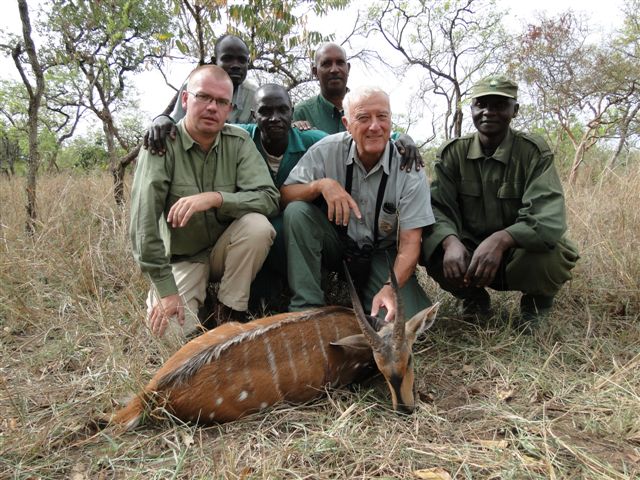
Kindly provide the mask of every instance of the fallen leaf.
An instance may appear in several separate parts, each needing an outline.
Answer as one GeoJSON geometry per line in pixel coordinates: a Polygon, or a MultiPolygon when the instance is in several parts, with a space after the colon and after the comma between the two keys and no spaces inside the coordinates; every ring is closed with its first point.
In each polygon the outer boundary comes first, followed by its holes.
{"type": "Polygon", "coordinates": [[[497,394],[499,400],[503,401],[507,401],[511,399],[513,396],[514,390],[512,389],[508,389],[510,390],[499,390],[497,394]]]}
{"type": "Polygon", "coordinates": [[[478,442],[482,447],[490,449],[503,449],[508,447],[508,442],[505,440],[478,440],[478,442]]]}
{"type": "Polygon", "coordinates": [[[188,434],[183,434],[183,441],[184,445],[188,447],[194,444],[194,439],[192,435],[188,434]]]}
{"type": "Polygon", "coordinates": [[[240,472],[240,479],[243,480],[250,477],[254,472],[254,469],[250,467],[243,467],[241,471],[240,472]]]}
{"type": "Polygon", "coordinates": [[[417,478],[425,480],[452,480],[452,478],[448,472],[443,469],[439,467],[424,469],[414,471],[413,473],[417,478]]]}
{"type": "Polygon", "coordinates": [[[433,394],[429,392],[425,392],[419,389],[418,394],[418,395],[421,401],[425,402],[429,402],[432,403],[435,399],[434,395],[433,394]]]}

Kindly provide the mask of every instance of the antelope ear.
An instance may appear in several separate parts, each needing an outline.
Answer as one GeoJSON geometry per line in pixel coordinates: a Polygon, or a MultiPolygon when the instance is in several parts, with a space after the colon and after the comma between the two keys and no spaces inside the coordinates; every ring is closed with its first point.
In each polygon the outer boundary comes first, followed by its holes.
{"type": "Polygon", "coordinates": [[[365,349],[372,350],[370,345],[363,334],[354,334],[356,335],[347,336],[333,342],[330,342],[330,345],[347,349],[353,349],[360,350],[365,349]]]}
{"type": "Polygon", "coordinates": [[[432,326],[435,321],[436,315],[440,304],[439,302],[426,309],[419,312],[406,322],[405,328],[405,332],[408,337],[413,337],[414,339],[419,335],[432,326]]]}

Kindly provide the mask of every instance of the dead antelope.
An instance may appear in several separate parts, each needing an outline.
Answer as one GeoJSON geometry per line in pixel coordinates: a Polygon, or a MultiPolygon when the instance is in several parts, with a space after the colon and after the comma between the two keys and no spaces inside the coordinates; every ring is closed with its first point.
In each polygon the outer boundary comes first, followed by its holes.
{"type": "MultiPolygon", "coordinates": [[[[384,325],[377,333],[365,315],[350,278],[347,279],[354,310],[343,307],[325,307],[302,312],[281,314],[256,320],[247,324],[233,323],[224,324],[190,341],[171,357],[157,373],[142,392],[112,418],[111,423],[118,428],[133,429],[139,424],[145,412],[154,405],[161,406],[181,420],[207,424],[231,421],[283,401],[297,403],[305,402],[320,395],[325,386],[342,386],[352,382],[375,362],[389,385],[394,409],[409,412],[415,408],[412,346],[417,336],[434,323],[438,304],[422,311],[405,323],[401,304],[398,300],[396,322],[384,325]]],[[[391,275],[394,294],[399,301],[397,282],[392,271],[391,275]]]]}

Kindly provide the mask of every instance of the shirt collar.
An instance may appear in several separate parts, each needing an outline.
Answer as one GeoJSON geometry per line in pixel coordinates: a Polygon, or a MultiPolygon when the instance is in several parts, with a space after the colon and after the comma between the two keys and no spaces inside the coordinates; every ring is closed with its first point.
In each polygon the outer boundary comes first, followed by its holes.
{"type": "MultiPolygon", "coordinates": [[[[388,176],[390,172],[390,161],[389,148],[394,148],[391,154],[394,158],[398,153],[394,146],[392,146],[392,142],[388,141],[384,151],[376,164],[367,174],[368,175],[373,173],[381,167],[388,176]]],[[[364,167],[358,156],[356,144],[353,140],[346,162],[347,166],[355,161],[364,171],[364,167]]],[[[348,142],[352,140],[350,133],[344,138],[348,138],[348,142]]]]}
{"type": "Polygon", "coordinates": [[[477,132],[473,135],[473,139],[467,154],[467,159],[478,159],[491,158],[500,162],[506,165],[510,159],[514,136],[511,128],[509,128],[505,137],[494,153],[490,157],[486,157],[482,150],[482,147],[480,143],[479,136],[477,132]]]}
{"type": "MultiPolygon", "coordinates": [[[[182,147],[186,151],[188,151],[196,145],[200,149],[200,145],[191,137],[186,128],[184,124],[184,118],[177,123],[177,126],[182,147]]],[[[222,132],[221,130],[217,135],[209,151],[214,151],[217,147],[219,143],[222,132]]]]}
{"type": "Polygon", "coordinates": [[[243,97],[244,92],[243,91],[243,84],[241,83],[236,89],[235,87],[232,97],[232,103],[234,110],[238,108],[240,101],[243,97]]]}
{"type": "Polygon", "coordinates": [[[328,100],[321,94],[318,95],[320,103],[324,109],[331,113],[333,118],[340,118],[343,116],[343,112],[338,109],[333,103],[328,100]]]}
{"type": "MultiPolygon", "coordinates": [[[[304,144],[301,133],[299,130],[290,127],[288,135],[288,144],[286,149],[284,155],[291,153],[295,153],[306,152],[307,148],[304,144]]],[[[253,133],[253,139],[255,144],[259,145],[259,149],[266,157],[267,153],[262,146],[261,133],[257,125],[256,126],[253,133]]]]}

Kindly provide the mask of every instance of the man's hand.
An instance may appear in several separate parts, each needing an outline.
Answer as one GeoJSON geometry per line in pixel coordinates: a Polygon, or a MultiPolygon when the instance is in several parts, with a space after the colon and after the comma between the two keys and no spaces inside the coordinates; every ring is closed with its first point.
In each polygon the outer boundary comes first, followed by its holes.
{"type": "Polygon", "coordinates": [[[154,119],[150,127],[145,133],[143,140],[143,145],[145,149],[149,149],[152,154],[162,156],[166,151],[166,137],[169,136],[172,141],[175,140],[177,132],[177,127],[170,117],[166,115],[160,115],[154,119]]]}
{"type": "Polygon", "coordinates": [[[465,287],[465,275],[468,269],[471,256],[469,252],[462,242],[454,235],[450,235],[443,240],[442,244],[444,252],[443,263],[443,272],[446,280],[458,287],[465,287]]]}
{"type": "Polygon", "coordinates": [[[408,134],[400,134],[395,141],[395,145],[402,157],[400,165],[400,171],[405,169],[408,173],[411,169],[414,165],[416,171],[420,170],[424,165],[421,155],[413,139],[408,134]]]}
{"type": "Polygon", "coordinates": [[[300,120],[292,122],[292,127],[296,128],[301,131],[311,130],[315,128],[311,125],[311,123],[305,120],[300,120]]]}
{"type": "Polygon", "coordinates": [[[335,180],[328,178],[318,180],[319,189],[325,200],[328,207],[328,211],[327,215],[329,220],[337,225],[348,225],[351,209],[359,220],[361,217],[361,213],[356,202],[353,199],[346,191],[340,183],[335,180]]]}
{"type": "Polygon", "coordinates": [[[159,337],[162,337],[168,325],[168,323],[172,317],[177,316],[177,320],[180,326],[184,326],[184,306],[180,297],[177,293],[166,297],[161,298],[159,302],[154,305],[148,318],[148,322],[153,334],[159,337]]]}
{"type": "Polygon", "coordinates": [[[178,228],[186,226],[188,222],[194,213],[205,211],[212,208],[219,208],[222,204],[222,195],[218,192],[205,192],[181,198],[172,206],[167,215],[167,221],[174,228],[178,228]]]}
{"type": "Polygon", "coordinates": [[[502,229],[488,237],[476,248],[464,278],[464,282],[465,286],[469,286],[484,287],[490,285],[494,279],[503,259],[504,252],[510,248],[516,247],[512,236],[502,229]]]}
{"type": "Polygon", "coordinates": [[[386,323],[394,321],[397,308],[396,301],[392,288],[390,285],[385,284],[374,297],[372,301],[371,316],[376,317],[381,307],[382,308],[386,308],[387,314],[384,319],[386,323]]]}

